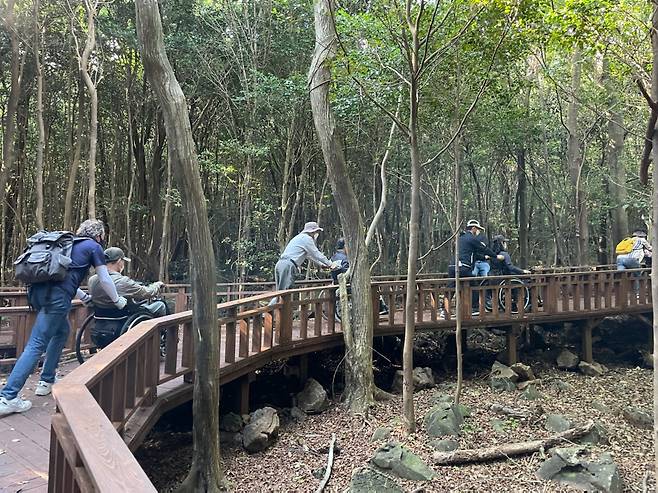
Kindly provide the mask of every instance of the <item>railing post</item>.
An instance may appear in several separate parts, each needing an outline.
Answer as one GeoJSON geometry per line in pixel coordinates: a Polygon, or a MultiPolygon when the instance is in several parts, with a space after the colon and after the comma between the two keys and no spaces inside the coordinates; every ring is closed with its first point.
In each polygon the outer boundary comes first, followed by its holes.
{"type": "Polygon", "coordinates": [[[377,284],[371,284],[371,301],[373,313],[373,336],[378,327],[379,321],[379,290],[377,284]]]}
{"type": "Polygon", "coordinates": [[[187,295],[184,287],[179,287],[176,294],[175,301],[175,313],[178,313],[187,310],[187,295]]]}
{"type": "MultiPolygon", "coordinates": [[[[279,320],[280,324],[278,328],[280,333],[279,340],[279,345],[286,345],[291,343],[292,339],[292,316],[291,293],[287,292],[281,296],[282,304],[280,308],[280,316],[279,320]]],[[[315,313],[315,317],[322,317],[322,313],[315,313]]]]}

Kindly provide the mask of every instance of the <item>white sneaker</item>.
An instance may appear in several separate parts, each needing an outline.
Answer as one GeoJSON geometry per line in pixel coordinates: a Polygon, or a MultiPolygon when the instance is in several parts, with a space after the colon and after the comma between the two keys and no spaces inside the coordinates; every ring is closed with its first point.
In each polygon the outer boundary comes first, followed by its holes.
{"type": "Polygon", "coordinates": [[[3,416],[14,413],[20,413],[28,411],[32,407],[32,403],[28,400],[24,400],[19,397],[9,400],[4,397],[0,397],[0,416],[3,416]]]}
{"type": "Polygon", "coordinates": [[[46,396],[52,393],[52,386],[60,379],[56,378],[54,383],[50,383],[40,380],[37,385],[35,389],[35,395],[40,396],[46,396]]]}

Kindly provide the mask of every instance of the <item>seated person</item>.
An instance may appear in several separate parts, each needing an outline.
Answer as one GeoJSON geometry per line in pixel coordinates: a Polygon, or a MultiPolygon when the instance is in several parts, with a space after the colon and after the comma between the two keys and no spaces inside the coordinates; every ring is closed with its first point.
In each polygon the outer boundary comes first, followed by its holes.
{"type": "MultiPolygon", "coordinates": [[[[349,261],[344,238],[339,238],[336,243],[336,250],[330,260],[338,267],[330,272],[334,283],[334,284],[338,284],[338,277],[339,275],[347,272],[349,268],[349,261]]],[[[379,302],[379,315],[389,314],[388,307],[380,295],[379,302]]]]}
{"type": "Polygon", "coordinates": [[[337,240],[336,246],[336,250],[330,260],[338,264],[337,268],[331,271],[331,274],[334,284],[338,284],[338,275],[346,272],[349,268],[349,263],[344,237],[337,240]]]}
{"type": "MultiPolygon", "coordinates": [[[[156,317],[167,315],[167,308],[164,301],[147,302],[158,294],[165,284],[160,281],[145,286],[122,274],[126,262],[130,262],[130,259],[125,257],[123,250],[117,247],[110,247],[104,251],[108,271],[119,295],[125,297],[129,303],[123,311],[123,314],[133,311],[137,308],[146,309],[156,317]]],[[[93,305],[103,311],[112,308],[119,317],[122,313],[117,313],[115,306],[101,287],[99,277],[95,275],[89,279],[89,291],[93,305]]]]}
{"type": "Polygon", "coordinates": [[[530,270],[519,268],[512,263],[511,258],[507,250],[509,240],[502,235],[496,235],[493,239],[492,251],[498,256],[491,259],[492,275],[498,275],[531,274],[530,270]],[[499,259],[502,255],[502,260],[499,259]]]}

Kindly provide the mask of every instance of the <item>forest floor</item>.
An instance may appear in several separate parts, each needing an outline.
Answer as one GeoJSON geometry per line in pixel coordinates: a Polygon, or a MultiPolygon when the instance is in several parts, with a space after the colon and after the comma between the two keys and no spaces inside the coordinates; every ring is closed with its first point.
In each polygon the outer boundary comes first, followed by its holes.
{"type": "MultiPolygon", "coordinates": [[[[505,419],[494,428],[494,420],[501,418],[490,411],[491,404],[496,403],[520,409],[530,409],[539,403],[546,414],[561,414],[577,425],[592,420],[599,423],[607,430],[609,443],[590,447],[592,456],[597,457],[604,452],[610,452],[618,466],[625,492],[655,491],[652,478],[644,485],[653,463],[652,432],[631,426],[620,413],[626,406],[637,406],[651,413],[652,391],[652,371],[627,363],[607,363],[610,372],[601,377],[590,377],[574,372],[560,371],[538,352],[535,359],[524,358],[524,362],[531,365],[539,380],[540,400],[524,401],[521,391],[493,392],[489,384],[489,362],[470,372],[465,382],[462,401],[473,413],[466,419],[458,439],[460,449],[475,448],[548,437],[552,434],[544,429],[544,419],[527,422],[505,419]],[[559,390],[557,381],[568,383],[559,390]]],[[[433,450],[421,420],[440,395],[454,393],[454,375],[440,376],[436,388],[416,392],[415,401],[418,430],[414,435],[406,436],[401,423],[401,396],[396,395],[392,401],[378,403],[367,418],[349,415],[338,403],[322,414],[307,417],[302,423],[283,420],[277,441],[267,451],[249,455],[241,447],[222,445],[222,467],[234,491],[313,492],[319,483],[316,476],[326,466],[328,446],[332,433],[336,434],[339,452],[335,458],[331,479],[325,491],[340,492],[348,489],[353,471],[368,462],[382,442],[373,443],[370,438],[378,427],[392,428],[391,439],[399,442],[431,464],[433,450]]],[[[407,491],[446,492],[500,492],[577,491],[569,488],[537,479],[535,473],[545,458],[540,453],[491,463],[457,466],[432,466],[437,473],[434,480],[427,482],[395,481],[407,491]]],[[[159,491],[172,491],[186,475],[192,456],[192,433],[162,429],[153,431],[138,453],[138,458],[159,491]]]]}

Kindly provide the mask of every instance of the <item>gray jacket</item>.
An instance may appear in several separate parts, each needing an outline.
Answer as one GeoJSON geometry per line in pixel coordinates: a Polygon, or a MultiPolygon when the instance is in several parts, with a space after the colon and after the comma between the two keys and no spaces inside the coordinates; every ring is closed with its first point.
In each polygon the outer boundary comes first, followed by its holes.
{"type": "MultiPolygon", "coordinates": [[[[158,294],[159,290],[159,283],[154,283],[147,286],[142,285],[118,272],[110,272],[109,274],[116,288],[118,295],[124,297],[129,300],[140,301],[147,300],[158,294]]],[[[93,303],[97,306],[111,308],[115,305],[103,289],[97,274],[90,278],[88,283],[89,293],[91,295],[93,303]]]]}

